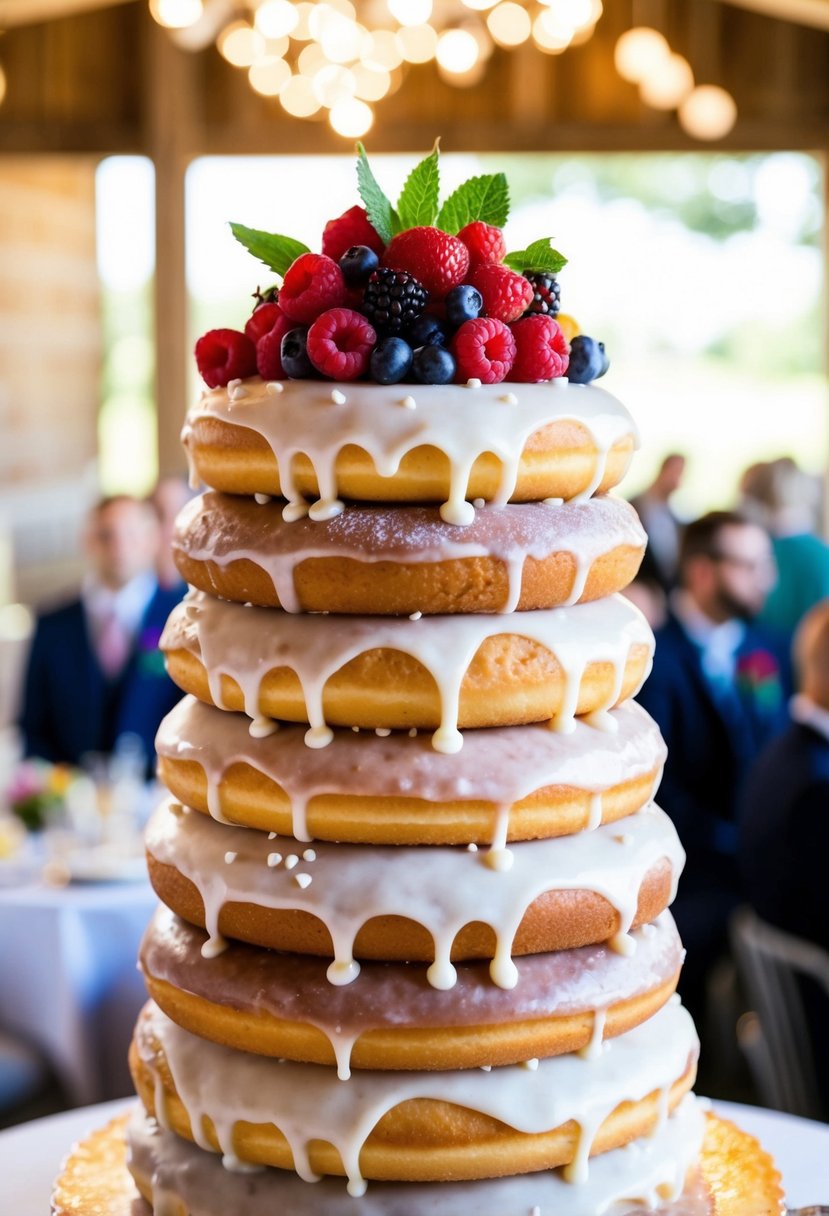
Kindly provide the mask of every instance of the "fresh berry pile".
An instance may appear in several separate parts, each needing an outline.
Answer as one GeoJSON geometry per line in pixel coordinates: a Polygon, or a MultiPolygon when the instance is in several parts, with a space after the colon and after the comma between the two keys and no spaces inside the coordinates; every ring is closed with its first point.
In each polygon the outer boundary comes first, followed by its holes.
{"type": "Polygon", "coordinates": [[[407,381],[427,384],[541,382],[567,376],[571,383],[586,384],[604,374],[609,366],[603,343],[581,333],[573,318],[559,313],[561,288],[556,276],[567,262],[546,237],[517,252],[508,253],[502,230],[509,210],[508,186],[502,173],[479,176],[464,182],[440,205],[438,145],[410,174],[395,207],[382,192],[360,144],[356,177],[362,201],[325,225],[319,254],[294,239],[231,224],[234,237],[281,278],[281,284],[255,293],[256,305],[242,332],[225,328],[208,331],[196,344],[196,360],[203,379],[211,389],[257,373],[268,381],[289,378],[368,379],[385,385],[407,381]]]}

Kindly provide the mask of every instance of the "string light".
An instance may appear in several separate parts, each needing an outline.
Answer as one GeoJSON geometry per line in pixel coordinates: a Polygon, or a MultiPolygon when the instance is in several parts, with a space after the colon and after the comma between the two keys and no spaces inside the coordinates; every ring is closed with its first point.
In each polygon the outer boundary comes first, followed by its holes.
{"type": "Polygon", "coordinates": [[[700,85],[693,90],[679,108],[679,120],[685,131],[694,138],[705,140],[714,140],[721,139],[731,131],[737,119],[737,107],[733,97],[722,87],[711,85],[700,85]]]}
{"type": "Polygon", "coordinates": [[[363,101],[356,98],[350,98],[339,102],[331,108],[329,115],[329,122],[332,128],[339,134],[347,138],[357,138],[366,134],[373,124],[374,116],[370,106],[363,101]]]}
{"type": "Polygon", "coordinates": [[[432,14],[433,5],[432,0],[387,0],[389,10],[391,14],[400,25],[404,27],[420,26],[428,22],[432,14]]]}
{"type": "Polygon", "coordinates": [[[275,39],[290,35],[296,29],[299,19],[297,7],[288,0],[266,0],[256,11],[254,22],[255,28],[267,39],[275,39]]]}
{"type": "Polygon", "coordinates": [[[203,5],[202,0],[150,0],[150,10],[153,17],[159,24],[171,29],[184,29],[198,21],[203,14],[203,5]]]}
{"type": "Polygon", "coordinates": [[[670,47],[664,36],[656,30],[649,27],[636,27],[621,35],[616,44],[614,54],[614,61],[617,73],[630,82],[638,84],[655,71],[659,64],[670,56],[670,47]]]}
{"type": "Polygon", "coordinates": [[[277,96],[290,78],[291,74],[290,66],[284,59],[270,56],[250,66],[248,73],[249,82],[254,90],[264,96],[277,96]]]}
{"type": "Polygon", "coordinates": [[[438,39],[437,31],[431,25],[423,24],[403,28],[398,31],[397,38],[403,58],[410,63],[427,63],[435,57],[438,39]]]}
{"type": "Polygon", "coordinates": [[[314,92],[313,84],[310,78],[302,75],[292,75],[279,94],[279,102],[285,110],[294,117],[305,118],[313,116],[320,108],[320,104],[314,92]]]}
{"type": "Polygon", "coordinates": [[[462,76],[473,68],[480,58],[480,50],[476,40],[466,29],[447,29],[438,39],[436,51],[437,62],[444,71],[453,75],[462,76]]]}
{"type": "Polygon", "coordinates": [[[690,64],[683,56],[673,53],[658,64],[654,72],[643,80],[640,85],[640,95],[643,101],[653,108],[667,110],[675,109],[682,104],[694,88],[694,77],[690,64]]]}
{"type": "Polygon", "coordinates": [[[532,30],[532,22],[527,9],[512,0],[505,0],[489,12],[487,19],[487,26],[494,40],[500,45],[506,47],[514,47],[522,44],[530,37],[532,30]]]}
{"type": "Polygon", "coordinates": [[[264,38],[247,21],[236,21],[225,27],[221,32],[218,39],[218,48],[223,57],[235,67],[249,67],[266,54],[266,46],[264,38]]]}
{"type": "Polygon", "coordinates": [[[0,66],[0,106],[2,104],[7,92],[7,76],[1,64],[0,66]]]}

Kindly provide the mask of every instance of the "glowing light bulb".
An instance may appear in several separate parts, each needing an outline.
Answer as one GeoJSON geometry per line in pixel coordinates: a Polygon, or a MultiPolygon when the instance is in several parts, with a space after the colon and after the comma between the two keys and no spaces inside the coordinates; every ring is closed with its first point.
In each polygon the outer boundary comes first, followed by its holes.
{"type": "Polygon", "coordinates": [[[387,0],[387,6],[394,19],[403,27],[409,27],[422,25],[429,21],[433,6],[433,0],[387,0]]]}
{"type": "Polygon", "coordinates": [[[485,64],[479,60],[469,69],[461,73],[449,71],[438,63],[438,72],[441,77],[454,87],[472,87],[480,82],[485,74],[485,64]]]}
{"type": "Polygon", "coordinates": [[[312,35],[310,29],[310,19],[315,6],[310,0],[301,0],[301,2],[294,5],[297,17],[297,22],[291,34],[292,39],[299,41],[307,41],[311,39],[312,35]]]}
{"type": "Polygon", "coordinates": [[[694,84],[693,70],[687,60],[679,54],[671,54],[668,58],[659,63],[653,73],[646,77],[640,84],[640,96],[645,103],[653,108],[669,110],[677,108],[693,90],[694,84]]]}
{"type": "Polygon", "coordinates": [[[279,95],[280,103],[287,112],[295,117],[305,118],[310,117],[320,109],[320,104],[314,92],[312,81],[308,77],[300,75],[293,75],[286,83],[279,95]]]}
{"type": "Polygon", "coordinates": [[[353,73],[343,66],[336,64],[329,64],[316,73],[312,81],[315,94],[323,106],[330,109],[339,103],[354,97],[356,86],[356,82],[353,73]]]}
{"type": "Polygon", "coordinates": [[[254,90],[264,96],[277,96],[291,77],[291,69],[284,59],[269,56],[250,67],[248,73],[249,82],[254,90]]]}
{"type": "Polygon", "coordinates": [[[487,26],[494,40],[501,46],[509,47],[521,45],[531,36],[532,24],[528,11],[521,5],[511,0],[504,0],[487,15],[487,26]]]}
{"type": "Polygon", "coordinates": [[[476,40],[470,32],[464,29],[449,29],[439,36],[436,51],[436,57],[439,64],[444,70],[452,75],[462,75],[470,71],[478,61],[480,56],[480,49],[476,40]]]}
{"type": "Polygon", "coordinates": [[[388,94],[391,84],[390,74],[384,69],[374,69],[359,63],[350,68],[355,80],[355,96],[365,101],[379,101],[388,94]]]}
{"type": "Polygon", "coordinates": [[[482,12],[492,9],[498,1],[496,0],[463,0],[464,5],[468,8],[475,11],[482,12]]]}
{"type": "Polygon", "coordinates": [[[300,53],[297,59],[297,67],[300,74],[305,77],[312,78],[321,70],[330,63],[319,44],[311,41],[300,53]]]}
{"type": "Polygon", "coordinates": [[[7,76],[1,64],[0,67],[0,106],[5,98],[7,90],[7,76]]]}
{"type": "Polygon", "coordinates": [[[150,5],[151,14],[156,21],[163,26],[173,29],[183,29],[195,23],[203,14],[203,0],[151,0],[150,5]]]}
{"type": "Polygon", "coordinates": [[[296,7],[287,0],[265,0],[256,13],[254,20],[255,28],[267,39],[275,39],[284,37],[291,34],[295,30],[299,19],[296,7]]]}
{"type": "Polygon", "coordinates": [[[733,97],[725,89],[711,85],[702,85],[695,87],[679,108],[679,120],[685,131],[694,138],[705,140],[717,140],[728,134],[735,124],[738,111],[733,97]]]}
{"type": "Polygon", "coordinates": [[[245,21],[238,21],[230,24],[220,33],[217,43],[219,51],[228,62],[237,67],[249,67],[256,61],[264,56],[266,49],[265,39],[245,21]]]}
{"type": "Polygon", "coordinates": [[[541,4],[545,6],[549,11],[555,14],[556,18],[573,31],[577,29],[590,24],[594,21],[592,0],[540,0],[541,4]]]}
{"type": "Polygon", "coordinates": [[[370,33],[360,56],[362,63],[370,67],[391,71],[399,66],[403,59],[402,51],[397,34],[393,30],[377,30],[370,33]]]}
{"type": "Polygon", "coordinates": [[[355,98],[349,98],[341,101],[331,108],[329,115],[329,121],[332,128],[339,134],[348,138],[356,138],[365,134],[372,126],[374,119],[373,111],[365,102],[355,98]]]}
{"type": "Polygon", "coordinates": [[[430,25],[425,24],[401,28],[397,33],[397,40],[404,60],[410,63],[426,63],[435,57],[438,39],[437,31],[430,25]]]}
{"type": "Polygon", "coordinates": [[[545,9],[536,18],[533,23],[532,30],[533,40],[541,50],[551,54],[561,53],[569,46],[572,40],[574,31],[572,26],[560,19],[558,15],[549,10],[545,9]]]}
{"type": "Polygon", "coordinates": [[[624,79],[637,84],[654,72],[660,63],[670,55],[670,48],[664,36],[656,30],[648,27],[635,27],[622,35],[617,41],[614,53],[614,61],[617,71],[624,79]]]}

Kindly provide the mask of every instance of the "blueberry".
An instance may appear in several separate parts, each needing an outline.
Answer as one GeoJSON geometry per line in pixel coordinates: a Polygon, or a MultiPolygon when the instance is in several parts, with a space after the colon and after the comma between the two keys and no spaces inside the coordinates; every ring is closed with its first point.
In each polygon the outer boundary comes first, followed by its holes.
{"type": "Polygon", "coordinates": [[[482,295],[471,284],[461,284],[450,290],[445,299],[446,317],[452,325],[459,326],[468,320],[477,318],[483,306],[482,295]]]}
{"type": "Polygon", "coordinates": [[[380,340],[372,352],[370,359],[370,372],[374,380],[382,384],[391,384],[401,382],[407,375],[412,365],[413,357],[413,350],[406,341],[396,336],[389,336],[380,340]]]}
{"type": "Polygon", "coordinates": [[[448,384],[454,380],[456,365],[454,357],[444,347],[432,344],[419,347],[414,353],[412,369],[417,380],[425,384],[448,384]]]}
{"type": "Polygon", "coordinates": [[[570,356],[567,377],[571,383],[586,384],[604,374],[609,364],[604,348],[604,344],[586,335],[579,335],[574,337],[570,345],[570,356]]]}
{"type": "Polygon", "coordinates": [[[307,352],[307,341],[308,329],[304,327],[297,327],[285,333],[281,343],[281,361],[285,375],[291,378],[309,378],[315,373],[307,352]]]}
{"type": "Polygon", "coordinates": [[[372,271],[376,269],[379,263],[378,255],[370,247],[363,245],[356,245],[349,248],[338,261],[347,285],[353,287],[364,285],[367,281],[372,271]]]}
{"type": "Polygon", "coordinates": [[[407,340],[413,348],[429,345],[441,346],[445,344],[447,337],[447,330],[438,318],[428,313],[422,313],[409,324],[406,331],[407,340]]]}

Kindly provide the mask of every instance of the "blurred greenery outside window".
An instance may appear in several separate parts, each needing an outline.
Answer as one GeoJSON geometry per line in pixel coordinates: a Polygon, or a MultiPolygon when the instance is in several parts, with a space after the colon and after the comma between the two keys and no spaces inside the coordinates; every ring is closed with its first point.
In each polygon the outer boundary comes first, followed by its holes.
{"type": "MultiPolygon", "coordinates": [[[[602,384],[623,399],[640,425],[643,446],[623,489],[632,494],[649,480],[664,453],[678,449],[690,458],[679,507],[687,515],[732,502],[741,471],[754,461],[789,453],[811,472],[823,471],[829,449],[829,419],[823,345],[822,166],[818,158],[798,153],[732,155],[703,152],[674,154],[553,155],[547,154],[447,154],[442,157],[442,194],[475,173],[504,169],[511,185],[512,211],[506,230],[508,248],[519,249],[537,237],[549,236],[570,261],[561,274],[562,310],[575,316],[584,331],[605,341],[613,366],[602,384]]],[[[244,326],[255,287],[271,285],[274,276],[232,240],[228,220],[291,235],[318,250],[323,223],[358,201],[352,155],[320,157],[203,158],[192,163],[187,176],[187,277],[190,302],[190,346],[206,328],[244,326]]],[[[149,318],[151,267],[144,284],[128,293],[106,290],[107,388],[102,418],[102,465],[114,488],[145,487],[154,477],[150,330],[128,328],[149,318]]],[[[395,199],[413,163],[412,156],[378,155],[370,158],[382,186],[395,199]]],[[[191,393],[197,394],[201,383],[191,360],[191,393]]]]}

